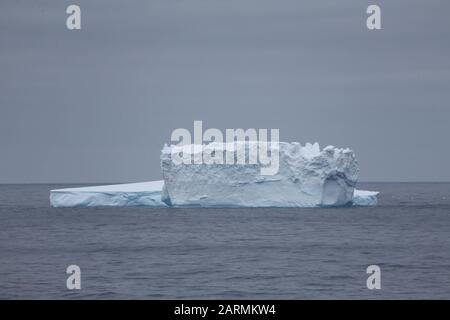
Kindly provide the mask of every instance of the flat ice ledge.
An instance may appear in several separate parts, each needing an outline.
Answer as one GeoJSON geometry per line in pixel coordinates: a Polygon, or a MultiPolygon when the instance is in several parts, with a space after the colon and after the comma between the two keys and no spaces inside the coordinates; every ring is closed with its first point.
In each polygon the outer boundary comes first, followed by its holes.
{"type": "Polygon", "coordinates": [[[380,193],[376,191],[356,190],[355,188],[353,198],[353,206],[376,206],[378,202],[377,195],[380,193]]]}
{"type": "Polygon", "coordinates": [[[137,206],[160,207],[168,207],[165,203],[161,201],[161,191],[164,183],[161,179],[160,181],[155,181],[136,183],[99,186],[75,188],[58,189],[50,191],[50,202],[53,207],[80,207],[103,206],[137,206]]]}
{"type": "MultiPolygon", "coordinates": [[[[136,183],[99,186],[50,190],[50,202],[53,207],[81,207],[104,206],[115,206],[119,207],[130,206],[157,207],[169,207],[161,200],[161,196],[164,180],[155,181],[136,183]]],[[[377,196],[378,192],[374,191],[355,190],[353,198],[353,206],[373,206],[377,204],[377,196]]],[[[252,207],[250,206],[240,205],[239,207],[252,207]]]]}

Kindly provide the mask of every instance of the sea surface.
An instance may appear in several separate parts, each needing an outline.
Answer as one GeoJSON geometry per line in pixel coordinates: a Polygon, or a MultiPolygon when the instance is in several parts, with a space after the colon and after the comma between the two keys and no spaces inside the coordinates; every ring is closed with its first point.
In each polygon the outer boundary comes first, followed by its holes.
{"type": "Polygon", "coordinates": [[[360,189],[377,190],[381,192],[378,207],[310,209],[259,209],[163,209],[130,207],[126,208],[50,208],[48,198],[50,189],[75,186],[71,185],[0,185],[0,298],[63,299],[130,299],[212,299],[216,298],[235,299],[419,299],[450,299],[450,184],[438,183],[376,183],[358,185],[360,189]],[[66,287],[66,267],[75,264],[81,268],[81,290],[70,291],[66,287]],[[381,290],[370,290],[366,288],[367,266],[376,264],[381,268],[381,290]]]}

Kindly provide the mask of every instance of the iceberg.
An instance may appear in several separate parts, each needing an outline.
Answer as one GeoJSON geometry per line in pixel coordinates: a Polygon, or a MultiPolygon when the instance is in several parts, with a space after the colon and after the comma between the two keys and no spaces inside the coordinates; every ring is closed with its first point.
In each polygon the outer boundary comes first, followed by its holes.
{"type": "MultiPolygon", "coordinates": [[[[50,202],[52,207],[85,207],[108,206],[119,206],[121,207],[132,206],[153,207],[158,208],[169,207],[161,199],[164,180],[145,182],[88,187],[57,189],[50,191],[50,202]]],[[[355,189],[352,206],[372,206],[377,204],[377,196],[378,192],[359,190],[355,189]]]]}
{"type": "Polygon", "coordinates": [[[165,182],[161,181],[146,182],[87,187],[75,188],[56,189],[50,191],[50,202],[53,207],[80,207],[103,206],[137,206],[160,207],[166,207],[167,205],[161,201],[161,191],[165,182]]]}
{"type": "MultiPolygon", "coordinates": [[[[178,153],[180,146],[164,146],[161,155],[161,164],[164,181],[162,201],[172,206],[229,207],[312,207],[345,206],[352,204],[354,190],[358,175],[358,165],[353,151],[329,146],[321,150],[318,143],[312,144],[308,143],[304,146],[297,142],[291,143],[279,142],[270,150],[278,154],[279,161],[277,174],[271,175],[261,175],[261,164],[222,164],[205,164],[179,163],[172,160],[172,156],[178,153]]],[[[222,144],[225,150],[218,150],[237,154],[239,148],[245,148],[247,156],[251,149],[257,146],[257,142],[241,142],[233,144],[222,144]]],[[[197,145],[183,145],[183,152],[192,154],[191,158],[200,158],[199,153],[206,153],[197,145]]],[[[212,144],[211,148],[217,152],[217,147],[212,144]]]]}
{"type": "MultiPolygon", "coordinates": [[[[372,206],[377,204],[377,191],[355,190],[359,170],[354,152],[350,150],[328,146],[321,150],[318,144],[306,144],[281,142],[276,144],[276,151],[279,156],[278,171],[272,175],[261,175],[261,164],[256,163],[234,164],[199,163],[193,164],[175,162],[171,159],[174,153],[179,151],[176,146],[164,146],[161,153],[161,167],[164,180],[134,183],[50,190],[50,202],[53,207],[129,206],[161,207],[330,207],[353,206],[372,206]]],[[[211,148],[215,151],[238,152],[240,146],[245,148],[247,156],[254,145],[249,141],[236,143],[232,146],[223,143],[221,150],[213,143],[201,148],[197,145],[187,145],[182,148],[194,158],[206,149],[211,148]]]]}
{"type": "Polygon", "coordinates": [[[380,193],[376,191],[357,190],[355,189],[353,197],[353,206],[376,206],[378,202],[377,195],[380,193]]]}

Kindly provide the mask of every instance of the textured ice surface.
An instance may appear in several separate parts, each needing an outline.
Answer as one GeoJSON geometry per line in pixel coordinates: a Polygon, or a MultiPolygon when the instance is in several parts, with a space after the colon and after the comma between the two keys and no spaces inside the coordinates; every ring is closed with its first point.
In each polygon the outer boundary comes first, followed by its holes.
{"type": "MultiPolygon", "coordinates": [[[[161,194],[163,186],[163,180],[157,181],[137,183],[111,185],[91,187],[72,188],[52,190],[50,196],[50,202],[53,207],[76,207],[99,206],[135,206],[158,207],[168,207],[165,203],[161,201],[161,194]]],[[[378,192],[358,190],[355,189],[354,193],[353,204],[359,206],[369,206],[377,204],[377,196],[378,192]]]]}
{"type": "MultiPolygon", "coordinates": [[[[261,164],[178,164],[171,160],[172,155],[178,151],[180,147],[165,146],[162,151],[161,158],[161,166],[165,184],[162,197],[163,201],[173,206],[234,207],[303,207],[344,206],[352,204],[353,194],[358,174],[358,166],[354,153],[349,149],[342,149],[329,146],[321,150],[317,143],[303,146],[299,143],[292,143],[280,142],[278,146],[279,158],[279,170],[277,174],[270,176],[261,175],[261,164]]],[[[184,152],[190,151],[194,159],[201,151],[198,145],[188,145],[183,147],[184,152]]],[[[240,146],[244,145],[247,151],[255,145],[252,143],[240,142],[240,146]]],[[[229,144],[225,144],[225,149],[229,149],[229,144]]]]}
{"type": "Polygon", "coordinates": [[[162,181],[152,181],[148,182],[111,185],[90,187],[59,189],[50,191],[50,202],[53,207],[77,207],[100,206],[139,206],[162,207],[166,207],[166,204],[161,201],[161,192],[164,182],[162,181]]]}

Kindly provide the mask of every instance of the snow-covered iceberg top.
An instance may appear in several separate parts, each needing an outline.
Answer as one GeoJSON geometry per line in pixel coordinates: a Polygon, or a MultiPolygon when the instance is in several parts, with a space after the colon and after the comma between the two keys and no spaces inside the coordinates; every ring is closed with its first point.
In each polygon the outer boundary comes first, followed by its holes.
{"type": "Polygon", "coordinates": [[[230,164],[224,163],[184,162],[173,161],[172,157],[181,151],[194,159],[205,155],[205,150],[215,154],[219,153],[219,159],[223,156],[220,152],[234,153],[237,158],[239,150],[245,149],[248,159],[253,149],[258,147],[258,142],[239,141],[231,144],[227,143],[222,144],[173,146],[164,146],[161,155],[161,164],[164,181],[162,200],[170,206],[237,207],[303,207],[344,206],[352,204],[354,190],[358,175],[358,165],[353,151],[348,148],[344,149],[328,146],[320,151],[319,143],[302,145],[296,142],[290,143],[280,142],[273,146],[271,151],[279,153],[279,161],[277,173],[269,176],[261,174],[262,163],[252,163],[248,161],[243,164],[235,161],[230,164]]]}

